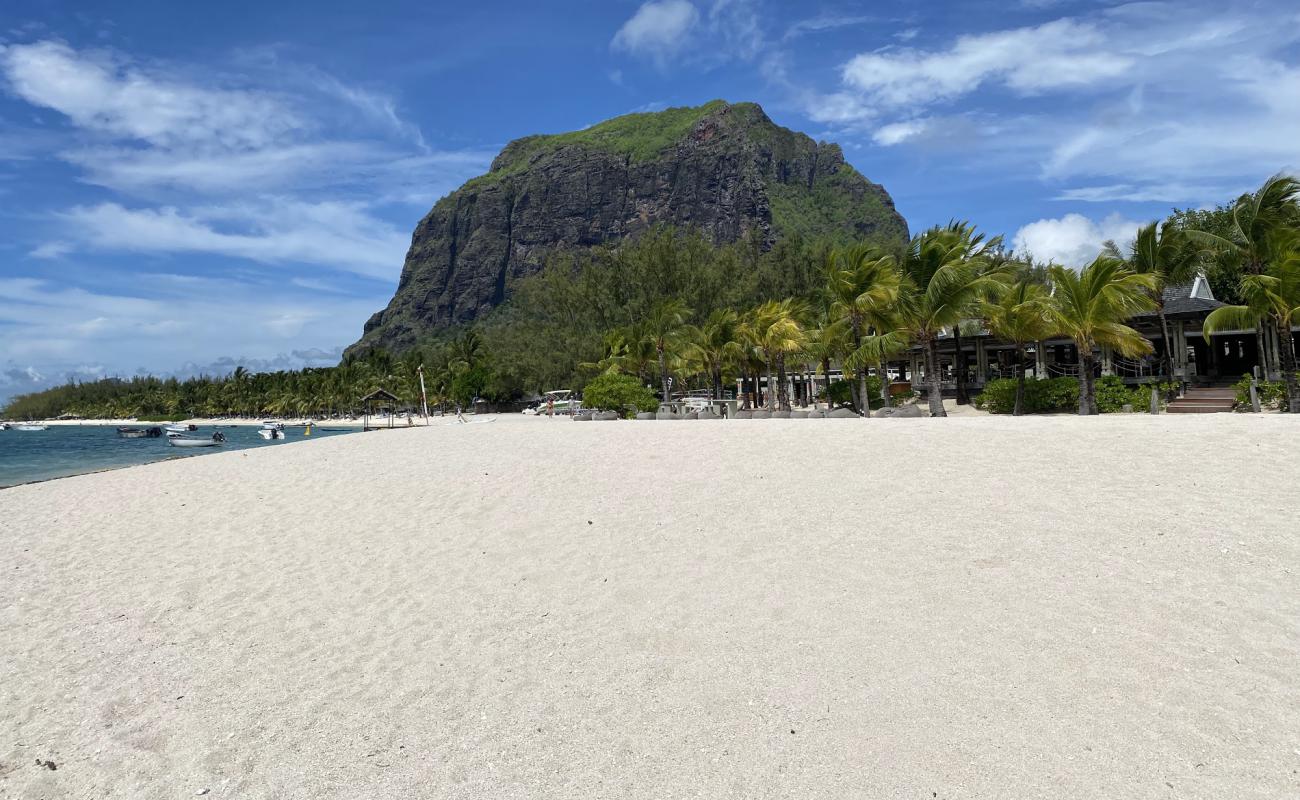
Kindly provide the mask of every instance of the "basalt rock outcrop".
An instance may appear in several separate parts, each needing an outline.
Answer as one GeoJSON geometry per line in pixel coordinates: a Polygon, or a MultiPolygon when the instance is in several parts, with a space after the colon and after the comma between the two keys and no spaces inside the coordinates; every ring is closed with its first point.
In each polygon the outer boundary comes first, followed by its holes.
{"type": "Polygon", "coordinates": [[[768,247],[780,237],[797,233],[807,238],[866,239],[888,244],[906,240],[907,227],[884,188],[866,179],[845,161],[839,145],[820,142],[777,125],[756,104],[715,101],[703,106],[627,115],[572,133],[526,137],[510,143],[495,159],[489,172],[439,200],[415,229],[396,293],[386,308],[370,317],[354,350],[380,346],[397,352],[444,328],[473,321],[504,301],[514,280],[538,271],[549,254],[614,243],[659,224],[697,229],[718,245],[754,234],[768,247]]]}

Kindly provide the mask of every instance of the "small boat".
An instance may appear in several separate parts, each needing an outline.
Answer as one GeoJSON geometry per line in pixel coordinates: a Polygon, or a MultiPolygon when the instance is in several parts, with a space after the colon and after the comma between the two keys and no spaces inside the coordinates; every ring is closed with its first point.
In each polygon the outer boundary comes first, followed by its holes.
{"type": "Polygon", "coordinates": [[[197,425],[191,424],[169,424],[164,427],[167,432],[184,433],[197,431],[197,425]]]}
{"type": "Polygon", "coordinates": [[[258,434],[265,440],[285,439],[285,433],[282,428],[264,427],[258,430],[258,434]]]}
{"type": "Polygon", "coordinates": [[[549,415],[573,415],[581,411],[581,401],[574,397],[572,390],[553,390],[545,393],[535,406],[524,411],[532,415],[551,416],[549,415]]]}
{"type": "Polygon", "coordinates": [[[198,447],[209,447],[220,446],[225,440],[224,434],[217,432],[213,434],[210,438],[189,436],[172,432],[168,434],[168,442],[170,446],[177,447],[191,448],[198,447]]]}
{"type": "Polygon", "coordinates": [[[4,422],[0,422],[0,431],[7,430],[8,430],[10,426],[9,424],[4,422]]]}
{"type": "Polygon", "coordinates": [[[41,424],[26,424],[20,423],[14,426],[14,430],[32,432],[39,431],[43,431],[47,430],[49,426],[41,424]]]}
{"type": "Polygon", "coordinates": [[[116,432],[120,438],[126,438],[130,439],[141,438],[158,438],[162,436],[162,430],[157,427],[143,428],[119,427],[116,432]]]}

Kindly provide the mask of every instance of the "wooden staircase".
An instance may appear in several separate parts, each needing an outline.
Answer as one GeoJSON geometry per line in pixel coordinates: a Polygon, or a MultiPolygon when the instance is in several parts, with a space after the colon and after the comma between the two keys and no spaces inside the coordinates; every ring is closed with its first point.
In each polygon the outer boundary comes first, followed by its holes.
{"type": "Polygon", "coordinates": [[[1171,401],[1166,408],[1166,413],[1211,413],[1232,412],[1235,404],[1236,394],[1235,389],[1228,387],[1211,387],[1207,388],[1188,388],[1183,396],[1171,401]]]}

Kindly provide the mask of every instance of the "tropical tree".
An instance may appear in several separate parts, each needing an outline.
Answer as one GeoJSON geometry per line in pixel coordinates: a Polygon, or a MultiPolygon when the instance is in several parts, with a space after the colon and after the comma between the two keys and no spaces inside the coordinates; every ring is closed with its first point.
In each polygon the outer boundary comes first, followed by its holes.
{"type": "MultiPolygon", "coordinates": [[[[847,351],[842,353],[844,365],[856,372],[855,404],[862,415],[868,418],[870,405],[867,388],[867,366],[881,363],[882,352],[876,345],[885,339],[873,339],[870,347],[864,348],[866,336],[896,329],[895,306],[899,297],[901,280],[893,257],[869,246],[860,246],[834,250],[827,255],[825,293],[829,300],[829,317],[833,325],[843,330],[847,351]]],[[[886,383],[884,371],[881,367],[881,383],[886,383]]]]}
{"type": "MultiPolygon", "coordinates": [[[[1241,272],[1243,277],[1262,274],[1289,248],[1285,231],[1295,228],[1300,219],[1300,181],[1286,175],[1274,175],[1256,192],[1242,197],[1232,206],[1231,221],[1226,230],[1218,234],[1188,228],[1185,233],[1193,241],[1213,249],[1220,261],[1241,272]]],[[[1263,327],[1256,325],[1257,353],[1266,375],[1271,372],[1264,345],[1263,327]]]]}
{"type": "Polygon", "coordinates": [[[1006,273],[990,269],[979,253],[972,257],[969,226],[960,223],[942,227],[935,227],[913,238],[901,264],[904,280],[897,311],[900,328],[922,347],[925,355],[930,416],[947,416],[943,405],[938,340],[943,331],[956,329],[963,319],[974,314],[978,303],[1001,290],[1008,278],[1006,273]]]}
{"type": "Polygon", "coordinates": [[[1239,286],[1246,304],[1221,306],[1210,313],[1204,323],[1203,334],[1206,340],[1216,331],[1246,328],[1262,324],[1273,324],[1279,339],[1282,378],[1286,388],[1288,412],[1300,414],[1300,382],[1297,378],[1297,358],[1291,327],[1300,322],[1300,249],[1292,236],[1291,252],[1286,256],[1273,261],[1264,275],[1243,275],[1239,286]]]}
{"type": "Polygon", "coordinates": [[[670,386],[668,364],[668,352],[682,343],[689,311],[685,303],[675,298],[670,298],[654,305],[639,325],[640,338],[653,347],[658,361],[663,400],[667,402],[670,398],[670,386]]]}
{"type": "Polygon", "coordinates": [[[1205,248],[1196,244],[1177,224],[1167,221],[1161,225],[1154,221],[1139,229],[1126,260],[1132,272],[1154,276],[1155,281],[1149,292],[1161,329],[1164,345],[1162,357],[1162,373],[1171,380],[1174,374],[1172,340],[1165,309],[1164,294],[1168,287],[1184,284],[1194,279],[1199,271],[1205,248]]]}
{"type": "Polygon", "coordinates": [[[1079,415],[1098,414],[1095,393],[1095,348],[1108,347],[1128,357],[1135,357],[1152,352],[1151,343],[1137,331],[1124,324],[1133,314],[1150,309],[1154,303],[1151,294],[1158,281],[1156,275],[1135,273],[1122,260],[1103,255],[1079,272],[1066,267],[1054,266],[1049,270],[1054,290],[1048,310],[1050,320],[1058,332],[1071,338],[1077,346],[1080,358],[1080,378],[1079,415]]]}
{"type": "Polygon", "coordinates": [[[689,327],[687,333],[688,348],[694,353],[708,376],[713,396],[720,400],[723,395],[723,376],[726,369],[744,359],[744,350],[740,318],[738,313],[730,309],[719,309],[711,312],[702,325],[689,327]]]}
{"type": "Polygon", "coordinates": [[[1050,317],[1050,297],[1045,286],[1034,280],[1022,277],[1004,291],[982,305],[982,316],[992,336],[1014,344],[1017,358],[1017,383],[1013,416],[1022,416],[1024,403],[1026,348],[1027,344],[1047,338],[1055,332],[1050,317]]]}
{"type": "Polygon", "coordinates": [[[751,311],[742,328],[744,335],[762,355],[766,369],[768,390],[766,396],[766,406],[770,409],[776,408],[778,395],[775,372],[778,358],[799,350],[803,342],[803,331],[797,319],[799,310],[793,300],[770,300],[760,305],[751,311]]]}

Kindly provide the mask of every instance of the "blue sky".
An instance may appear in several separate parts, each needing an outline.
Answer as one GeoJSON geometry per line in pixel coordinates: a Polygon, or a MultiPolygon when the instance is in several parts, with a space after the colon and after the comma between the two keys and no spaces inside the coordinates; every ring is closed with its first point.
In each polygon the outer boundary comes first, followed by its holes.
{"type": "Polygon", "coordinates": [[[890,191],[912,229],[964,217],[1041,258],[1075,265],[1171,207],[1214,205],[1300,163],[1300,8],[1290,2],[826,2],[702,0],[450,4],[426,3],[44,3],[7,6],[0,20],[0,398],[78,376],[226,372],[239,362],[256,369],[330,364],[392,294],[412,228],[436,199],[485,169],[498,148],[519,135],[577,129],[622,113],[723,99],[757,101],[781,124],[842,144],[851,163],[890,191]]]}

